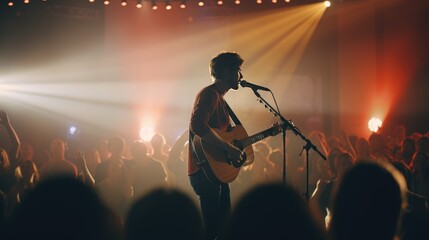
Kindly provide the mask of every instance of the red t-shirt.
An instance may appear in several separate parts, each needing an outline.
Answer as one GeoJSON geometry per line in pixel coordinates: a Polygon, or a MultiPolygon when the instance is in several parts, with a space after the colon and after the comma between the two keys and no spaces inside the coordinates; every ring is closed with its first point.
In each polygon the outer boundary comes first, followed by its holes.
{"type": "MultiPolygon", "coordinates": [[[[226,130],[229,125],[231,124],[229,114],[226,103],[223,97],[224,93],[220,92],[216,87],[216,86],[212,84],[204,88],[198,93],[196,97],[191,115],[189,128],[191,138],[195,135],[202,136],[211,128],[218,128],[216,129],[226,130]]],[[[189,144],[188,176],[198,171],[200,169],[196,163],[194,154],[193,154],[191,145],[189,144]]]]}

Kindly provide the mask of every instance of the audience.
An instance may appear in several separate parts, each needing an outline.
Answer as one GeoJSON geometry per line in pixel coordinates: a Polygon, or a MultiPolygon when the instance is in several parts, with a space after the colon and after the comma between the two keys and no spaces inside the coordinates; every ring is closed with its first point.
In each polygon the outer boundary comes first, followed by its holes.
{"type": "MultiPolygon", "coordinates": [[[[5,111],[0,111],[0,190],[0,239],[26,239],[30,238],[53,239],[203,239],[204,231],[199,210],[195,204],[186,173],[187,149],[187,130],[173,144],[170,150],[163,134],[157,133],[149,143],[134,141],[129,146],[123,137],[116,136],[93,143],[94,148],[80,147],[85,150],[85,154],[79,150],[72,152],[63,138],[52,139],[49,149],[30,141],[21,144],[18,135],[5,111]],[[130,149],[130,159],[124,158],[126,149],[130,149]]],[[[314,131],[312,140],[328,157],[327,161],[317,158],[311,158],[309,172],[310,176],[309,189],[314,190],[311,200],[307,203],[300,193],[304,190],[306,175],[306,157],[287,152],[287,185],[282,184],[283,156],[278,138],[271,138],[254,145],[256,158],[253,164],[243,167],[237,180],[233,182],[234,206],[229,220],[224,223],[223,239],[314,239],[351,240],[355,239],[400,240],[424,240],[429,236],[429,212],[428,208],[429,186],[429,135],[416,132],[407,135],[405,127],[399,124],[392,132],[377,132],[366,138],[354,135],[348,136],[344,130],[337,135],[329,136],[320,131],[314,131]]]]}

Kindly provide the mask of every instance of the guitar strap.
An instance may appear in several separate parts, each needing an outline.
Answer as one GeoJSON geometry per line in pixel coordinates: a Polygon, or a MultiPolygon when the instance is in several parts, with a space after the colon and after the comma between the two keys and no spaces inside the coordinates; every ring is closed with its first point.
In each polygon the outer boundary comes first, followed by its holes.
{"type": "Polygon", "coordinates": [[[231,108],[225,100],[225,102],[226,106],[230,116],[236,126],[238,125],[242,125],[240,121],[235,114],[231,108]]]}

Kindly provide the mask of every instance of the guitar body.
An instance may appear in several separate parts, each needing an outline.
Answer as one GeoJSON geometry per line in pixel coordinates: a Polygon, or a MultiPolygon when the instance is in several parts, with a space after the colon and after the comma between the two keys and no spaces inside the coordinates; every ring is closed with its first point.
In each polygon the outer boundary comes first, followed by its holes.
{"type": "Polygon", "coordinates": [[[242,147],[239,141],[249,136],[242,125],[238,125],[227,131],[223,131],[218,129],[213,129],[221,138],[239,148],[245,151],[245,161],[239,163],[233,159],[229,159],[229,158],[224,151],[204,141],[196,135],[194,137],[193,142],[195,149],[195,153],[201,163],[200,165],[207,176],[210,180],[219,183],[229,183],[236,179],[239,173],[241,166],[251,164],[254,159],[254,154],[252,146],[242,147]]]}

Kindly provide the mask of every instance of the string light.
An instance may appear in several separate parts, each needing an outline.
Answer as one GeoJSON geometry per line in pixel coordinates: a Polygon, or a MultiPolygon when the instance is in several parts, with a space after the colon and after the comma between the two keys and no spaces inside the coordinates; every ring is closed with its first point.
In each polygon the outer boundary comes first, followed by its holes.
{"type": "MultiPolygon", "coordinates": [[[[187,3],[192,2],[197,2],[197,6],[202,7],[206,6],[206,1],[204,0],[148,0],[131,0],[137,2],[136,5],[137,8],[142,8],[143,6],[142,1],[152,2],[152,10],[158,10],[158,4],[165,3],[165,9],[170,11],[173,7],[173,3],[172,5],[171,2],[181,2],[178,6],[182,9],[187,8],[187,3]]],[[[115,2],[119,2],[122,7],[127,7],[129,1],[125,0],[102,0],[103,4],[106,6],[110,5],[115,2]]],[[[210,0],[219,6],[221,6],[230,1],[236,5],[239,5],[243,2],[240,0],[229,0],[225,2],[225,0],[210,0]]],[[[7,0],[7,6],[11,7],[16,5],[14,0],[7,0]]],[[[30,0],[21,0],[24,4],[28,4],[34,2],[30,0]]],[[[254,3],[258,4],[262,4],[264,0],[254,0],[254,3]]],[[[331,1],[324,1],[325,6],[328,7],[331,5],[331,1]]],[[[280,0],[271,0],[272,4],[277,4],[280,0]]],[[[88,0],[89,3],[95,3],[97,0],[88,0]]],[[[284,0],[284,2],[288,3],[292,0],[284,0]]],[[[46,2],[49,0],[38,0],[42,2],[46,2]]]]}
{"type": "Polygon", "coordinates": [[[138,0],[136,6],[138,8],[142,8],[142,5],[141,0],[138,0]]]}
{"type": "Polygon", "coordinates": [[[166,10],[171,10],[172,8],[172,7],[169,1],[166,1],[166,8],[165,6],[166,10]]]}
{"type": "Polygon", "coordinates": [[[156,6],[156,1],[153,0],[152,3],[152,10],[157,10],[158,8],[157,4],[156,6]]]}

